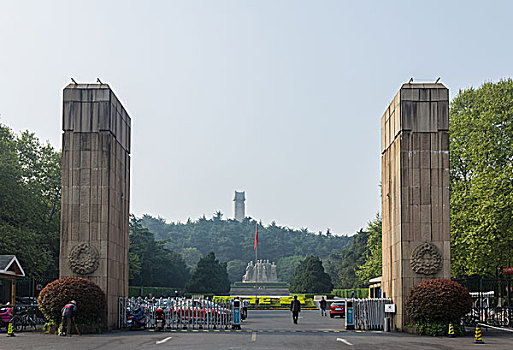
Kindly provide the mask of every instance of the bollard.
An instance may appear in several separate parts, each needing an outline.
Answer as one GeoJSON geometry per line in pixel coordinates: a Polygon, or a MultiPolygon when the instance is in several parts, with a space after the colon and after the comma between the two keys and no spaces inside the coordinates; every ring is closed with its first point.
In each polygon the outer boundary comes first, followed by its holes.
{"type": "Polygon", "coordinates": [[[217,327],[218,312],[218,308],[217,303],[214,303],[213,308],[214,312],[213,327],[214,331],[217,327]]]}
{"type": "Polygon", "coordinates": [[[193,324],[193,329],[198,327],[198,321],[197,316],[198,318],[198,313],[197,311],[198,309],[199,308],[194,306],[194,300],[192,303],[193,324]]]}
{"type": "Polygon", "coordinates": [[[226,303],[225,301],[224,306],[224,321],[225,329],[229,329],[229,316],[228,311],[227,311],[230,307],[227,301],[226,303]]]}
{"type": "Polygon", "coordinates": [[[383,328],[384,332],[390,332],[391,328],[391,318],[389,317],[385,317],[384,320],[384,326],[383,328]]]}
{"type": "Polygon", "coordinates": [[[12,320],[11,320],[8,325],[8,331],[7,335],[13,337],[15,336],[13,328],[12,320]]]}
{"type": "Polygon", "coordinates": [[[182,313],[182,318],[181,316],[182,322],[182,329],[187,329],[187,308],[186,303],[183,303],[182,310],[181,315],[182,313]]]}
{"type": "Polygon", "coordinates": [[[475,338],[474,343],[479,344],[484,344],[484,341],[482,339],[481,329],[479,324],[477,324],[476,327],[475,334],[475,338]]]}
{"type": "Polygon", "coordinates": [[[452,323],[449,323],[448,330],[448,337],[452,338],[455,337],[454,332],[454,328],[452,323]]]}

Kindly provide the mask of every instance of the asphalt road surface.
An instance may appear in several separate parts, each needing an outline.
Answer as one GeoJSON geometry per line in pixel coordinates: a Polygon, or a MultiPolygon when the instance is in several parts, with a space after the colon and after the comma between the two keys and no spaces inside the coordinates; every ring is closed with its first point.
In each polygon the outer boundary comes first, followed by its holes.
{"type": "Polygon", "coordinates": [[[455,338],[437,337],[422,337],[393,332],[389,333],[366,331],[345,331],[343,325],[345,320],[337,318],[321,317],[319,311],[304,311],[300,313],[299,324],[294,325],[289,311],[250,311],[248,319],[244,322],[240,331],[224,330],[177,330],[162,332],[136,331],[117,331],[99,335],[90,335],[67,337],[43,334],[39,332],[28,332],[18,333],[16,337],[7,337],[4,332],[0,341],[0,350],[33,350],[82,350],[105,349],[119,350],[142,349],[268,349],[346,349],[350,350],[365,349],[377,350],[382,349],[438,349],[436,350],[483,348],[498,350],[513,350],[513,333],[499,333],[483,332],[484,344],[474,344],[472,336],[455,338]]]}

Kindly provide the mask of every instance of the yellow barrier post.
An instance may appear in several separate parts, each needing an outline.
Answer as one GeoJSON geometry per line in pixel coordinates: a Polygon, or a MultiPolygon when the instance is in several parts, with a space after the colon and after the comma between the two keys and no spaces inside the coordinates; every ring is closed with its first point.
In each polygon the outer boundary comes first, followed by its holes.
{"type": "Polygon", "coordinates": [[[475,338],[474,343],[479,344],[484,344],[484,341],[482,339],[481,329],[479,324],[477,324],[476,327],[475,334],[475,338]]]}
{"type": "Polygon", "coordinates": [[[449,323],[448,333],[448,337],[452,337],[451,338],[455,337],[454,332],[454,328],[452,323],[449,323]]]}
{"type": "Polygon", "coordinates": [[[8,325],[8,331],[7,335],[13,337],[15,336],[13,329],[13,327],[12,320],[11,320],[8,325]]]}

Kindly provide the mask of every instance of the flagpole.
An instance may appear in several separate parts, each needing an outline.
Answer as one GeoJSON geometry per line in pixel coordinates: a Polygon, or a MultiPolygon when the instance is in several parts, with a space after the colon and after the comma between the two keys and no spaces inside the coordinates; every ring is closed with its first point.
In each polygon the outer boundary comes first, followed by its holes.
{"type": "MultiPolygon", "coordinates": [[[[255,251],[255,266],[257,265],[258,259],[258,230],[258,223],[256,223],[256,234],[255,238],[256,242],[255,251]]],[[[256,281],[258,284],[258,269],[257,272],[256,277],[256,281]]]]}

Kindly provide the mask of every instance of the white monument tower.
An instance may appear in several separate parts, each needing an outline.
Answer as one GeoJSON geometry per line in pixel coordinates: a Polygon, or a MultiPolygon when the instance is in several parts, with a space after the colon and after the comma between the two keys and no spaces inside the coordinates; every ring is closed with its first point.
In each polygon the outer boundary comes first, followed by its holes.
{"type": "Polygon", "coordinates": [[[239,192],[235,191],[234,204],[234,219],[240,222],[244,221],[245,215],[245,192],[239,192]]]}

